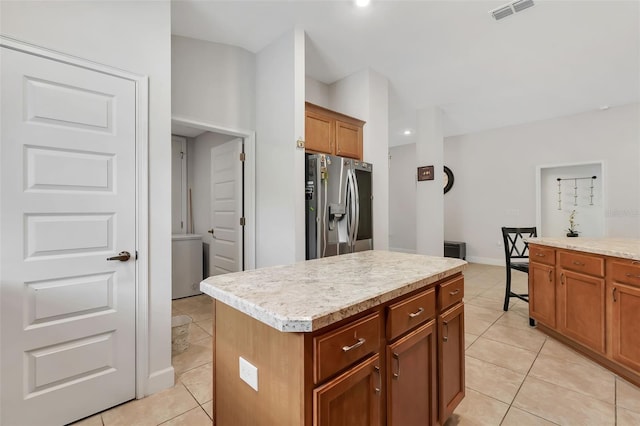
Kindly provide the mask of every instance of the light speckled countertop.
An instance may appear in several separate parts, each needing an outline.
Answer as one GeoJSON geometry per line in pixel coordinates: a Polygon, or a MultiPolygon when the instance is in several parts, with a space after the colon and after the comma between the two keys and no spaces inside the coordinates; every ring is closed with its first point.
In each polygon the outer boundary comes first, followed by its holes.
{"type": "Polygon", "coordinates": [[[529,243],[549,246],[615,257],[637,260],[640,260],[640,240],[636,239],[606,238],[594,238],[572,237],[557,238],[543,237],[526,239],[529,243]]]}
{"type": "Polygon", "coordinates": [[[365,251],[357,253],[335,256],[293,264],[209,277],[201,283],[200,288],[206,294],[280,331],[287,332],[307,332],[314,331],[457,273],[464,269],[466,262],[460,259],[428,256],[384,251],[365,251]]]}

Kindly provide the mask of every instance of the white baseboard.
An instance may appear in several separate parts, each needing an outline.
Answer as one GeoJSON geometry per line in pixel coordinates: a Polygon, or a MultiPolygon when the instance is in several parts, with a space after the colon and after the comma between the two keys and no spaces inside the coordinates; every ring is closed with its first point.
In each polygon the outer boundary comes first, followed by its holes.
{"type": "Polygon", "coordinates": [[[396,252],[407,253],[412,254],[416,254],[416,250],[414,249],[410,249],[395,247],[389,247],[389,251],[396,252]]]}
{"type": "Polygon", "coordinates": [[[163,370],[157,371],[151,374],[148,379],[145,396],[148,396],[162,390],[172,387],[174,384],[174,370],[173,365],[163,370]]]}
{"type": "Polygon", "coordinates": [[[482,257],[471,256],[467,256],[466,259],[467,262],[474,263],[490,265],[501,266],[505,266],[505,260],[503,259],[486,258],[482,257]]]}

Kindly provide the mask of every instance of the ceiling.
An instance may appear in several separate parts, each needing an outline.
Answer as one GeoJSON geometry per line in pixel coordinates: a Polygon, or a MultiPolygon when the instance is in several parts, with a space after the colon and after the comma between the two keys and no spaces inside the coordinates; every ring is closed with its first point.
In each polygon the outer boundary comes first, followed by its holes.
{"type": "Polygon", "coordinates": [[[636,102],[640,101],[640,1],[590,0],[536,0],[535,6],[496,22],[488,12],[508,2],[502,1],[431,1],[373,0],[368,8],[357,8],[352,1],[242,1],[172,0],[172,34],[237,46],[256,53],[296,25],[306,32],[306,75],[328,84],[368,67],[389,79],[389,126],[391,146],[415,141],[415,135],[403,136],[404,129],[416,130],[416,110],[437,105],[443,112],[443,128],[445,136],[463,134],[636,102]]]}

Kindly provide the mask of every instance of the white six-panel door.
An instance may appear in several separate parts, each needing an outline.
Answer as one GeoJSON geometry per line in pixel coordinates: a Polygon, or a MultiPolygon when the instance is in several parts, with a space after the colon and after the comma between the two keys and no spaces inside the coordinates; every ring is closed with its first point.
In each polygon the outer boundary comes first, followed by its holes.
{"type": "Polygon", "coordinates": [[[135,397],[135,279],[136,97],[135,82],[80,67],[1,47],[1,146],[0,251],[1,402],[0,425],[52,425],[68,423],[135,397]],[[129,261],[107,261],[123,250],[132,255],[129,261]]]}
{"type": "Polygon", "coordinates": [[[243,251],[242,228],[239,221],[242,214],[242,164],[240,160],[240,154],[242,150],[242,139],[235,139],[211,149],[211,225],[214,232],[210,256],[211,260],[211,275],[217,275],[242,270],[242,255],[243,251]]]}

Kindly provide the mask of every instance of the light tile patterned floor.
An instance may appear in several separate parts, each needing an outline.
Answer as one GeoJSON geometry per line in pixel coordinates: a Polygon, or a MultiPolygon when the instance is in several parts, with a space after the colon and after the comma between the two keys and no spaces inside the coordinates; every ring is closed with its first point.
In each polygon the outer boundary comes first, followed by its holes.
{"type": "MultiPolygon", "coordinates": [[[[528,304],[513,298],[509,312],[501,311],[504,292],[504,267],[470,264],[465,273],[466,381],[467,395],[446,425],[519,426],[534,425],[625,426],[640,425],[640,389],[630,384],[551,338],[528,326],[528,304]]],[[[191,346],[187,351],[172,358],[176,373],[176,386],[143,399],[121,405],[77,423],[82,426],[141,425],[212,425],[211,378],[211,302],[208,296],[198,296],[173,301],[173,315],[184,314],[193,317],[190,333],[191,346]]],[[[514,286],[517,291],[526,292],[526,275],[514,271],[514,286]]]]}

